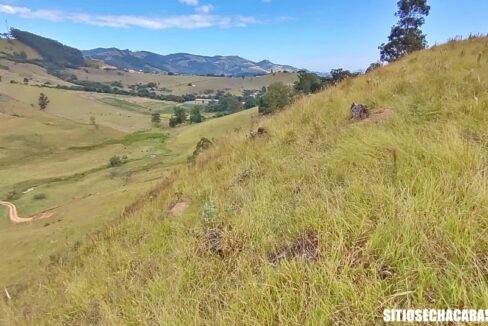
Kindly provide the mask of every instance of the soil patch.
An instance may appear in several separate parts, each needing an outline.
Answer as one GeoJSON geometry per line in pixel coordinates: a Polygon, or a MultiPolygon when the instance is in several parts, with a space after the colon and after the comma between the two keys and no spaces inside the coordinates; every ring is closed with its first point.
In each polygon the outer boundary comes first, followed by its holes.
{"type": "Polygon", "coordinates": [[[184,214],[184,213],[190,206],[189,202],[185,201],[179,201],[171,206],[169,210],[169,213],[175,216],[180,216],[184,214]]]}
{"type": "Polygon", "coordinates": [[[380,123],[385,121],[392,117],[394,115],[394,111],[391,109],[378,109],[380,110],[371,111],[368,117],[357,122],[360,124],[369,123],[373,122],[376,123],[380,123]]]}

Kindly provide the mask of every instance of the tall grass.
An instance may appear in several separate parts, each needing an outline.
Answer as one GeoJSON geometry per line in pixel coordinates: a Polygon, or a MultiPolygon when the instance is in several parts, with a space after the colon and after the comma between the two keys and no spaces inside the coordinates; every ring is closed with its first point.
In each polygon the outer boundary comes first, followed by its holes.
{"type": "Polygon", "coordinates": [[[71,253],[40,276],[40,281],[0,306],[4,323],[53,324],[222,324],[359,325],[380,323],[383,308],[433,307],[440,308],[468,307],[484,309],[488,307],[488,243],[486,235],[488,222],[487,148],[488,136],[488,68],[485,55],[488,44],[487,38],[473,38],[462,42],[454,42],[412,55],[392,64],[314,96],[306,97],[283,112],[259,122],[268,132],[267,137],[250,140],[241,132],[231,134],[199,157],[195,165],[177,170],[171,175],[172,185],[136,212],[71,253]],[[269,255],[291,244],[310,228],[318,233],[318,261],[309,261],[298,256],[271,265],[269,255]],[[348,110],[352,102],[364,102],[378,110],[388,108],[395,112],[390,117],[362,123],[350,122],[348,110]],[[212,225],[219,230],[222,255],[215,254],[208,242],[208,207],[212,207],[212,225]],[[191,208],[181,217],[171,217],[166,210],[176,199],[191,202],[191,208]]]}

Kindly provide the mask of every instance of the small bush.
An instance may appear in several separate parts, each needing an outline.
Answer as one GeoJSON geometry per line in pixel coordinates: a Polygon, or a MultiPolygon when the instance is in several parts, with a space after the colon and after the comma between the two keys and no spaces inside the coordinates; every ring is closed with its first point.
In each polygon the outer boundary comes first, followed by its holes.
{"type": "Polygon", "coordinates": [[[215,223],[215,222],[217,215],[217,209],[215,205],[211,200],[207,200],[204,204],[201,211],[201,216],[204,226],[208,227],[212,227],[215,223]]]}
{"type": "Polygon", "coordinates": [[[111,157],[109,161],[110,168],[111,167],[116,167],[120,166],[124,164],[124,161],[119,156],[115,155],[116,156],[111,157]]]}
{"type": "Polygon", "coordinates": [[[280,82],[272,83],[268,88],[267,93],[260,100],[259,113],[264,115],[269,114],[282,109],[291,103],[293,94],[290,88],[284,84],[280,82]]]}
{"type": "Polygon", "coordinates": [[[198,143],[197,142],[196,148],[191,156],[188,157],[187,160],[188,163],[193,163],[195,162],[198,155],[209,148],[213,145],[213,142],[207,138],[203,137],[202,137],[198,143]]]}
{"type": "Polygon", "coordinates": [[[7,194],[7,201],[10,201],[19,199],[21,196],[22,195],[15,190],[13,190],[7,194]]]}
{"type": "Polygon", "coordinates": [[[34,201],[35,200],[43,200],[47,198],[46,194],[42,193],[40,193],[33,196],[34,201]]]}

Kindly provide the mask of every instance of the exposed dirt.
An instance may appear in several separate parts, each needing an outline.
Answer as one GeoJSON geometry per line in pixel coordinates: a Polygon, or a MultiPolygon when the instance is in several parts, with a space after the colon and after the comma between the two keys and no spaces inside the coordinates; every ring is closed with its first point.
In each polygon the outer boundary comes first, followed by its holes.
{"type": "Polygon", "coordinates": [[[357,122],[357,123],[361,124],[373,122],[376,123],[380,123],[390,118],[394,115],[394,111],[391,109],[386,108],[388,109],[383,109],[372,111],[370,113],[368,117],[357,122]]]}
{"type": "Polygon", "coordinates": [[[276,264],[285,259],[302,258],[309,262],[313,262],[317,260],[319,255],[318,244],[319,246],[318,236],[315,230],[309,229],[304,233],[294,242],[290,244],[285,246],[269,256],[268,258],[271,263],[276,264]]]}
{"type": "Polygon", "coordinates": [[[169,210],[169,213],[175,216],[180,216],[184,214],[184,213],[190,206],[189,202],[185,201],[179,201],[171,206],[169,210]]]}
{"type": "Polygon", "coordinates": [[[19,216],[17,210],[16,206],[12,203],[3,201],[0,201],[0,205],[5,206],[6,206],[9,212],[9,219],[10,219],[12,223],[16,224],[34,221],[34,220],[38,220],[45,219],[50,217],[55,214],[54,213],[49,211],[46,211],[33,216],[24,218],[19,216]]]}
{"type": "Polygon", "coordinates": [[[267,130],[263,127],[259,127],[256,131],[251,131],[248,136],[248,139],[264,138],[264,137],[268,136],[268,134],[267,130]]]}

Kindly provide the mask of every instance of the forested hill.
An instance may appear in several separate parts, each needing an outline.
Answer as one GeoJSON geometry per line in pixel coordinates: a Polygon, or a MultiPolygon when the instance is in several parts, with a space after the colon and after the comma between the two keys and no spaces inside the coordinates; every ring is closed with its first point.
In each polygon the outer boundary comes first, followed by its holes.
{"type": "Polygon", "coordinates": [[[177,53],[166,55],[162,55],[146,51],[139,51],[135,52],[128,50],[122,50],[115,48],[98,48],[96,49],[83,51],[84,55],[93,59],[99,60],[119,68],[124,69],[140,70],[146,72],[162,72],[192,75],[208,75],[253,76],[264,75],[273,72],[280,71],[295,72],[299,69],[287,65],[275,64],[267,60],[256,62],[237,56],[204,56],[185,53],[177,53]]]}
{"type": "Polygon", "coordinates": [[[35,50],[42,56],[43,62],[60,68],[77,68],[85,65],[85,61],[81,51],[75,48],[64,45],[57,41],[47,38],[28,32],[16,29],[12,29],[11,34],[14,38],[35,50]]]}

